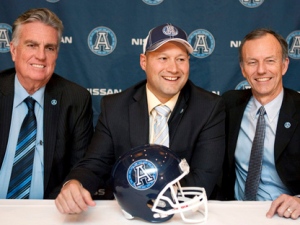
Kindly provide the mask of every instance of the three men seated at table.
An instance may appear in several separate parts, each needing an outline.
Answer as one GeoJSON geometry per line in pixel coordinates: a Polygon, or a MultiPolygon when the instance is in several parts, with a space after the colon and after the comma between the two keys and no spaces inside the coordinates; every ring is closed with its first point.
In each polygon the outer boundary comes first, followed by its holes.
{"type": "Polygon", "coordinates": [[[266,217],[271,217],[276,213],[280,216],[296,219],[300,216],[300,178],[300,96],[297,92],[283,87],[282,77],[287,72],[289,63],[287,42],[280,35],[269,29],[257,29],[246,35],[241,44],[239,52],[240,66],[243,75],[251,86],[249,90],[227,92],[221,97],[213,94],[193,84],[189,79],[189,58],[194,48],[188,43],[186,32],[173,24],[164,24],[150,30],[140,57],[141,68],[145,71],[147,79],[126,90],[119,94],[103,97],[101,104],[101,112],[93,137],[91,97],[85,89],[53,73],[58,52],[62,29],[62,24],[55,14],[46,9],[33,9],[23,14],[17,19],[13,28],[13,38],[10,46],[15,69],[3,72],[0,76],[0,116],[0,134],[0,158],[1,162],[0,179],[0,197],[5,198],[56,198],[55,203],[60,213],[79,213],[95,205],[91,195],[102,185],[107,184],[114,163],[122,155],[134,147],[146,144],[161,144],[167,146],[181,158],[185,158],[190,166],[190,173],[181,180],[182,187],[204,187],[208,196],[212,193],[222,169],[222,163],[224,159],[221,190],[217,195],[223,200],[268,200],[273,201],[266,217]],[[26,182],[25,188],[18,190],[11,183],[16,184],[26,182]],[[19,182],[18,177],[24,171],[23,181],[19,182]],[[25,164],[19,165],[20,159],[25,159],[25,164]],[[14,135],[22,130],[20,138],[14,135]],[[163,123],[163,130],[157,131],[163,123]]]}

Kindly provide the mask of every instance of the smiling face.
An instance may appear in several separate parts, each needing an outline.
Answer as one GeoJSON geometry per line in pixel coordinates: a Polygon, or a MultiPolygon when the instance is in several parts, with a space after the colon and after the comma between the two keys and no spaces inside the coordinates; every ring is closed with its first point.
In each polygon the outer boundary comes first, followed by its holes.
{"type": "Polygon", "coordinates": [[[240,65],[243,75],[247,80],[251,86],[254,97],[263,105],[264,105],[273,100],[280,93],[283,88],[282,77],[286,72],[288,68],[289,60],[288,58],[282,59],[282,49],[278,41],[274,36],[270,34],[265,35],[256,39],[246,41],[243,47],[242,52],[242,56],[243,60],[240,65]]]}
{"type": "Polygon", "coordinates": [[[141,68],[145,71],[147,78],[147,86],[152,93],[163,103],[167,102],[170,99],[180,91],[186,83],[188,79],[189,75],[189,56],[186,49],[181,43],[171,41],[166,43],[156,50],[145,54],[140,54],[140,62],[141,68]]]}
{"type": "Polygon", "coordinates": [[[30,95],[32,94],[40,88],[46,85],[53,73],[55,68],[56,62],[58,55],[58,34],[57,30],[50,26],[44,24],[40,22],[32,22],[21,25],[19,33],[20,34],[17,40],[10,43],[10,49],[13,62],[14,60],[17,75],[20,82],[30,95]]]}

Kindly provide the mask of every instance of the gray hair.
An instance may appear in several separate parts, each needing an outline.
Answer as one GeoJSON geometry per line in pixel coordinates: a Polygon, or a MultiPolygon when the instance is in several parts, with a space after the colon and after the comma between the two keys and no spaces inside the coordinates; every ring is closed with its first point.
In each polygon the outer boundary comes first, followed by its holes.
{"type": "Polygon", "coordinates": [[[44,8],[38,8],[36,9],[31,9],[27,11],[18,17],[13,24],[12,31],[12,41],[14,44],[18,44],[19,39],[20,35],[20,29],[23,24],[25,24],[38,21],[44,23],[44,24],[52,27],[57,30],[58,34],[58,47],[60,45],[63,29],[63,24],[61,20],[57,17],[57,15],[48,9],[44,8]]]}
{"type": "Polygon", "coordinates": [[[242,41],[239,50],[239,62],[241,63],[243,62],[242,51],[244,45],[246,41],[257,39],[269,34],[273,35],[278,41],[281,47],[282,51],[282,60],[285,60],[288,56],[288,45],[285,39],[280,35],[274,31],[266,28],[258,28],[260,29],[256,29],[247,34],[242,41]]]}

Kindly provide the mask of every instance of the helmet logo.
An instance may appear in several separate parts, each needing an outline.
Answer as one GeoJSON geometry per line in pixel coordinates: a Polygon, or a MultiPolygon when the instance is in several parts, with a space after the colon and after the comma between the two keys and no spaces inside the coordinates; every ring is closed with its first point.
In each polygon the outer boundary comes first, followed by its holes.
{"type": "Polygon", "coordinates": [[[146,190],[153,186],[157,180],[158,174],[157,170],[158,171],[156,167],[151,161],[142,159],[135,162],[130,165],[127,171],[127,179],[129,183],[134,189],[141,190],[146,190]]]}

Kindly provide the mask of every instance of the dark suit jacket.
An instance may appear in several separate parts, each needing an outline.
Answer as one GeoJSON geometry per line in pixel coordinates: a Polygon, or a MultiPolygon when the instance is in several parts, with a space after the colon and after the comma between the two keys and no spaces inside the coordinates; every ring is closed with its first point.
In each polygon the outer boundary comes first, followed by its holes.
{"type": "MultiPolygon", "coordinates": [[[[283,102],[280,110],[274,146],[274,150],[275,164],[277,172],[282,181],[293,195],[300,194],[300,123],[299,125],[300,117],[300,94],[292,90],[285,88],[283,102]],[[286,128],[285,126],[286,121],[290,123],[292,127],[286,128]]],[[[225,101],[227,117],[226,118],[226,132],[227,136],[226,141],[226,155],[224,163],[223,190],[225,195],[225,199],[231,200],[234,199],[234,185],[236,177],[235,174],[235,164],[234,155],[241,122],[245,108],[252,95],[251,89],[246,90],[241,90],[229,91],[222,96],[225,101]]]]}
{"type": "MultiPolygon", "coordinates": [[[[169,125],[170,149],[176,152],[179,157],[186,159],[191,168],[190,173],[181,183],[184,186],[198,186],[205,187],[208,196],[210,195],[221,171],[225,148],[225,117],[224,104],[221,97],[197,87],[188,81],[181,93],[173,111],[170,116],[168,123],[169,125]]],[[[149,121],[145,82],[144,81],[118,94],[106,96],[102,98],[101,107],[101,111],[92,141],[85,158],[75,168],[68,177],[68,179],[77,179],[93,194],[100,183],[110,177],[112,167],[117,158],[134,147],[149,143],[149,121]]]]}
{"type": "MultiPolygon", "coordinates": [[[[45,88],[44,101],[44,191],[44,198],[56,198],[60,190],[61,185],[69,171],[80,158],[82,158],[93,133],[91,96],[88,91],[82,87],[63,78],[54,73],[45,88]],[[51,102],[53,99],[57,100],[57,104],[52,106],[51,102]]],[[[14,89],[15,69],[9,69],[0,73],[0,163],[0,169],[3,161],[8,141],[14,96],[14,89]]]]}

